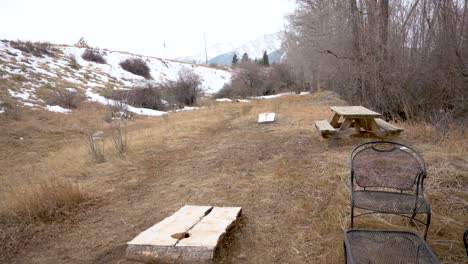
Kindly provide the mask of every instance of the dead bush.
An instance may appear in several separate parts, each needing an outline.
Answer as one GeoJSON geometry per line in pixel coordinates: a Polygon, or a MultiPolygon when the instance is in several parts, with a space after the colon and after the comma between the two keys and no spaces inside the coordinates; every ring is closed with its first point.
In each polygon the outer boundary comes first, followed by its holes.
{"type": "Polygon", "coordinates": [[[88,48],[83,52],[82,57],[84,60],[93,62],[101,64],[106,64],[106,59],[105,61],[104,55],[100,50],[96,49],[90,49],[88,48]]]}
{"type": "Polygon", "coordinates": [[[81,93],[73,89],[54,89],[46,92],[46,103],[49,105],[58,105],[65,108],[69,109],[73,109],[78,108],[78,107],[82,102],[86,100],[86,97],[81,93]]]}
{"type": "Polygon", "coordinates": [[[112,103],[107,104],[108,110],[108,111],[105,116],[104,119],[106,122],[110,123],[115,119],[123,119],[127,120],[131,118],[131,114],[129,110],[128,109],[128,105],[125,100],[113,100],[112,103]]]}
{"type": "Polygon", "coordinates": [[[14,99],[10,97],[6,96],[2,96],[0,99],[0,110],[2,110],[3,109],[5,117],[12,120],[19,121],[23,119],[23,107],[14,99]]]}
{"type": "Polygon", "coordinates": [[[268,95],[276,93],[273,83],[268,78],[268,73],[266,69],[255,63],[248,61],[239,64],[234,75],[230,84],[226,84],[215,96],[217,98],[242,98],[256,96],[268,95]]]}
{"type": "Polygon", "coordinates": [[[76,57],[72,55],[70,55],[69,58],[69,66],[73,69],[77,70],[81,69],[81,66],[77,61],[76,57]]]}
{"type": "Polygon", "coordinates": [[[176,104],[180,106],[192,106],[197,104],[197,100],[202,96],[202,91],[201,87],[202,81],[201,77],[192,70],[188,68],[182,68],[178,73],[178,79],[175,81],[169,81],[163,85],[165,91],[166,97],[172,104],[176,104]]]}
{"type": "Polygon", "coordinates": [[[120,66],[125,70],[133,74],[141,76],[147,79],[151,79],[150,70],[146,62],[140,58],[129,58],[125,60],[121,62],[120,61],[120,66]]]}
{"type": "Polygon", "coordinates": [[[123,156],[128,151],[129,147],[129,140],[127,128],[127,121],[125,120],[119,120],[116,122],[111,123],[112,139],[113,144],[116,151],[120,156],[123,156]]]}
{"type": "Polygon", "coordinates": [[[105,142],[104,133],[101,131],[91,132],[89,131],[84,133],[85,135],[85,146],[93,161],[97,163],[101,163],[105,162],[105,142]]]}
{"type": "Polygon", "coordinates": [[[117,101],[123,102],[127,104],[135,107],[139,107],[157,110],[163,111],[167,109],[167,106],[162,99],[162,93],[161,88],[148,83],[145,87],[138,87],[131,90],[112,90],[112,98],[117,101]]]}
{"type": "Polygon", "coordinates": [[[53,51],[51,49],[51,44],[48,42],[37,42],[25,41],[27,42],[19,41],[10,41],[10,45],[14,48],[33,55],[37,57],[44,57],[42,56],[46,55],[50,56],[53,55],[53,51]]]}
{"type": "Polygon", "coordinates": [[[59,220],[65,217],[75,208],[81,203],[88,199],[88,196],[83,193],[77,185],[65,180],[57,178],[47,178],[36,182],[27,182],[13,186],[5,186],[5,196],[3,200],[5,210],[2,214],[2,218],[9,220],[24,222],[46,222],[54,220],[59,220]]]}

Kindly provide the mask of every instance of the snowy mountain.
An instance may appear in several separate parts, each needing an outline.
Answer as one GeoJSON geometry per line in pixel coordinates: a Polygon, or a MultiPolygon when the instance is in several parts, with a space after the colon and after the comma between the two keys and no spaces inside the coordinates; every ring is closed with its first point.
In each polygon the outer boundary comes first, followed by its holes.
{"type": "MultiPolygon", "coordinates": [[[[270,63],[279,62],[285,54],[285,51],[281,49],[281,45],[283,37],[283,33],[279,32],[278,33],[268,34],[264,35],[257,39],[242,44],[236,43],[218,44],[208,48],[208,63],[212,64],[231,65],[233,55],[237,54],[240,58],[244,53],[248,53],[250,59],[261,58],[265,50],[269,56],[270,63]]],[[[183,57],[177,59],[184,61],[198,63],[205,63],[205,53],[199,53],[192,56],[183,57]]]]}
{"type": "MultiPolygon", "coordinates": [[[[221,89],[226,82],[230,82],[231,72],[225,70],[212,68],[203,66],[122,52],[103,50],[106,63],[100,64],[83,60],[82,55],[86,48],[67,46],[52,45],[50,54],[44,54],[37,56],[13,47],[10,41],[2,40],[0,44],[0,112],[2,112],[1,106],[2,98],[9,97],[21,102],[24,106],[55,111],[67,112],[67,108],[61,110],[59,106],[47,105],[41,95],[46,89],[63,89],[77,91],[87,96],[88,100],[108,104],[110,100],[103,96],[112,89],[130,89],[147,84],[149,82],[157,84],[169,80],[175,80],[179,71],[184,68],[190,68],[202,78],[202,87],[207,94],[214,93],[221,89]],[[142,77],[123,70],[119,64],[125,59],[139,57],[146,62],[150,69],[151,81],[142,77]],[[73,65],[73,59],[77,64],[73,65]]],[[[135,114],[160,115],[160,111],[148,109],[134,109],[135,114]]]]}

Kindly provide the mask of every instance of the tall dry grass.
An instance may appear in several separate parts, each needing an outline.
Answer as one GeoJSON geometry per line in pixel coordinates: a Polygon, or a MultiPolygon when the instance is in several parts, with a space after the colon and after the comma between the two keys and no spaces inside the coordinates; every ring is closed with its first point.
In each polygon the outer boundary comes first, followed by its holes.
{"type": "Polygon", "coordinates": [[[10,184],[3,187],[1,219],[9,221],[33,223],[37,221],[44,222],[66,218],[79,204],[87,200],[88,196],[82,191],[78,185],[66,180],[58,178],[42,178],[35,182],[31,181],[23,181],[22,183],[10,184]]]}

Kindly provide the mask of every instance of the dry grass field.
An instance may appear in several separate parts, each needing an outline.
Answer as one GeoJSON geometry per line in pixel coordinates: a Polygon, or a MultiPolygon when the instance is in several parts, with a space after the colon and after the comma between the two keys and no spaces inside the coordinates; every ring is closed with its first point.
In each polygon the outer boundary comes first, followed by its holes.
{"type": "MultiPolygon", "coordinates": [[[[260,100],[249,103],[206,103],[206,108],[195,111],[180,112],[157,118],[137,118],[128,124],[129,150],[123,157],[114,151],[107,123],[103,121],[105,109],[85,103],[79,109],[68,115],[26,110],[18,122],[1,115],[0,158],[0,263],[131,263],[125,260],[125,243],[142,231],[176,211],[184,204],[223,206],[243,206],[243,213],[240,222],[225,239],[216,256],[216,263],[343,263],[343,233],[350,223],[349,154],[354,146],[371,138],[322,139],[313,124],[314,120],[331,119],[330,105],[345,104],[328,92],[303,96],[287,96],[270,100],[260,100]],[[85,134],[99,129],[105,132],[105,163],[94,163],[86,149],[85,134]],[[257,114],[266,111],[277,112],[277,122],[264,125],[256,124],[257,114]]],[[[428,236],[428,243],[443,263],[468,263],[461,238],[464,229],[468,227],[468,132],[466,128],[455,128],[444,133],[426,124],[399,124],[406,129],[396,140],[414,147],[421,152],[428,165],[428,177],[425,183],[427,197],[433,210],[433,218],[428,236]]],[[[356,228],[407,229],[423,233],[403,218],[374,215],[356,219],[356,228]]]]}

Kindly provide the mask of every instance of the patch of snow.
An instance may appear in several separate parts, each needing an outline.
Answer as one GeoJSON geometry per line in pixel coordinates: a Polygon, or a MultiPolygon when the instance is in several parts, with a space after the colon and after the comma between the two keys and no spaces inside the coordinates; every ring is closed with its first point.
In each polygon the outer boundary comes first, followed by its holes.
{"type": "Polygon", "coordinates": [[[185,111],[189,111],[201,109],[205,108],[203,107],[194,107],[184,106],[184,108],[178,109],[174,111],[176,112],[185,111]]]}
{"type": "Polygon", "coordinates": [[[65,88],[67,91],[72,92],[76,92],[78,91],[74,88],[65,88]]]}
{"type": "Polygon", "coordinates": [[[240,102],[247,103],[252,102],[250,100],[242,99],[237,99],[236,102],[240,102]]]}
{"type": "Polygon", "coordinates": [[[25,106],[32,107],[38,106],[32,103],[27,102],[23,102],[24,107],[25,106]]]}
{"type": "Polygon", "coordinates": [[[9,89],[8,90],[9,94],[13,97],[18,98],[25,100],[28,100],[31,96],[31,94],[30,93],[26,91],[18,92],[13,91],[9,89]]]}
{"type": "Polygon", "coordinates": [[[288,92],[290,93],[282,93],[274,95],[261,96],[251,97],[253,99],[271,99],[280,97],[284,96],[293,95],[307,95],[311,93],[309,92],[302,92],[299,94],[292,92],[288,92]]]}
{"type": "Polygon", "coordinates": [[[58,75],[49,71],[43,69],[36,66],[35,67],[34,71],[42,74],[48,75],[50,77],[54,78],[58,77],[58,75]]]}
{"type": "Polygon", "coordinates": [[[228,98],[219,98],[221,99],[216,99],[216,101],[221,102],[232,102],[232,100],[228,98]]]}
{"type": "Polygon", "coordinates": [[[67,113],[72,111],[69,109],[64,108],[58,105],[51,106],[47,105],[46,107],[46,111],[47,110],[51,112],[66,113],[67,113]]]}

